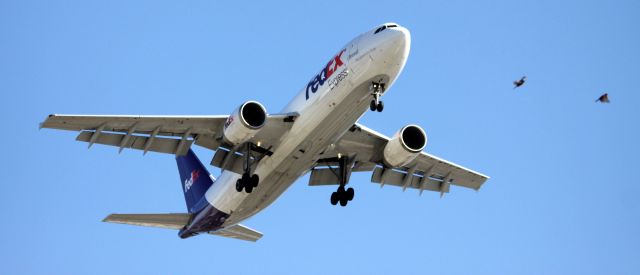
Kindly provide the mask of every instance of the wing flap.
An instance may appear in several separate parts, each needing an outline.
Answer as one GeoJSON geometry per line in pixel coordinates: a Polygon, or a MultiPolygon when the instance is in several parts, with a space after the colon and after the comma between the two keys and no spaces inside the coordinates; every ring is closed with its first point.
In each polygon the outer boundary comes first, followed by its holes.
{"type": "Polygon", "coordinates": [[[170,213],[168,214],[112,214],[106,217],[103,221],[104,222],[116,223],[133,225],[150,227],[154,227],[179,230],[189,223],[192,214],[184,213],[170,213]]]}
{"type": "Polygon", "coordinates": [[[329,168],[322,168],[320,169],[315,169],[311,170],[311,173],[308,185],[312,186],[329,185],[338,185],[339,183],[339,179],[335,172],[333,171],[329,168]]]}
{"type": "Polygon", "coordinates": [[[263,235],[262,233],[250,228],[240,224],[238,224],[216,231],[209,232],[209,234],[238,239],[243,240],[255,242],[260,239],[263,235]]]}
{"type": "Polygon", "coordinates": [[[221,168],[222,169],[231,171],[235,173],[242,174],[244,170],[243,167],[244,158],[237,154],[230,151],[224,150],[217,150],[210,164],[215,167],[221,168]]]}
{"type": "Polygon", "coordinates": [[[430,169],[432,174],[428,176],[439,178],[444,178],[447,174],[451,173],[449,176],[452,180],[451,184],[478,190],[489,177],[483,174],[453,163],[423,152],[423,153],[418,156],[415,162],[420,171],[426,171],[430,169]]]}
{"type": "Polygon", "coordinates": [[[184,155],[188,150],[193,142],[193,140],[185,140],[183,145],[180,146],[181,139],[154,137],[152,141],[150,141],[150,137],[130,135],[128,139],[126,134],[106,133],[100,133],[92,142],[92,137],[97,133],[92,131],[82,131],[76,138],[77,141],[94,143],[99,144],[115,146],[119,146],[123,148],[127,148],[165,153],[169,154],[184,155]]]}
{"type": "Polygon", "coordinates": [[[378,183],[382,185],[390,185],[402,187],[404,189],[409,188],[413,189],[433,191],[445,193],[449,192],[447,185],[443,185],[443,181],[430,178],[413,174],[410,174],[392,169],[386,169],[381,167],[377,167],[372,175],[371,181],[374,183],[378,183]],[[407,177],[411,177],[408,180],[407,177]]]}

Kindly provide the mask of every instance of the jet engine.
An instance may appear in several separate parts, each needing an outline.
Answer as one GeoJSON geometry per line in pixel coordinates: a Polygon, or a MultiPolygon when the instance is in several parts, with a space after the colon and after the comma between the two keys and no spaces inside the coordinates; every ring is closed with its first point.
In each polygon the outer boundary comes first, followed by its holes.
{"type": "Polygon", "coordinates": [[[423,149],[426,145],[427,141],[427,137],[423,129],[416,125],[407,125],[398,131],[389,141],[384,148],[383,153],[383,160],[388,167],[401,167],[413,161],[423,149]]]}
{"type": "Polygon", "coordinates": [[[255,101],[247,101],[234,110],[228,118],[224,125],[223,136],[225,141],[234,145],[241,144],[251,139],[265,125],[267,117],[267,113],[263,105],[255,101]]]}

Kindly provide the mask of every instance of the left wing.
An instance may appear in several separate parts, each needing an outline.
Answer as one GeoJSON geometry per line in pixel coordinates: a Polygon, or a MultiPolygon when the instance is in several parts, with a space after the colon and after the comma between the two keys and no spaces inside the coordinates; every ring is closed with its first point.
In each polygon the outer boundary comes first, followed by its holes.
{"type": "MultiPolygon", "coordinates": [[[[399,186],[404,190],[408,188],[419,189],[421,194],[423,190],[437,191],[442,194],[448,193],[450,184],[478,190],[489,177],[480,173],[424,152],[420,153],[413,161],[403,167],[391,168],[383,167],[383,149],[390,139],[383,135],[360,124],[356,124],[337,142],[335,150],[353,158],[353,171],[362,171],[373,170],[372,182],[399,186]]],[[[334,182],[334,178],[328,169],[312,170],[310,185],[319,185],[334,182]]]]}
{"type": "MultiPolygon", "coordinates": [[[[91,146],[95,143],[119,147],[120,151],[126,148],[139,149],[145,152],[152,151],[180,155],[185,155],[192,142],[215,151],[221,144],[223,126],[228,116],[224,115],[210,116],[169,116],[117,115],[63,115],[53,114],[48,116],[46,120],[40,124],[40,128],[46,128],[76,131],[81,131],[76,140],[86,142],[91,146]]],[[[262,141],[266,145],[272,146],[276,144],[280,135],[289,129],[290,125],[289,121],[298,114],[275,114],[267,116],[267,123],[254,139],[262,141]]]]}

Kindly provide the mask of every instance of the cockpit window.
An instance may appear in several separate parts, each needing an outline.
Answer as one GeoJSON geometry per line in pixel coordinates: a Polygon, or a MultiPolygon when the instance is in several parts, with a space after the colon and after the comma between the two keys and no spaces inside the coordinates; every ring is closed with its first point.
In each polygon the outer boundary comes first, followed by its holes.
{"type": "Polygon", "coordinates": [[[394,24],[389,24],[391,25],[384,25],[378,28],[378,29],[373,33],[376,34],[388,28],[393,28],[398,27],[398,26],[394,24]]]}
{"type": "Polygon", "coordinates": [[[375,34],[376,34],[386,29],[386,26],[382,26],[378,28],[374,33],[375,34]]]}

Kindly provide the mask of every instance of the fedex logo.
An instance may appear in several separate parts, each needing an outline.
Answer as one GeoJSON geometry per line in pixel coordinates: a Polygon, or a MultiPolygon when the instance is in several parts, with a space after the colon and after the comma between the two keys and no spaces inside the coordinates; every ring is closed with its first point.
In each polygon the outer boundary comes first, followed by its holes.
{"type": "Polygon", "coordinates": [[[224,129],[228,128],[230,124],[232,124],[234,120],[233,116],[229,116],[225,122],[224,125],[224,129]]]}
{"type": "Polygon", "coordinates": [[[193,170],[191,173],[190,178],[186,179],[184,183],[184,192],[186,193],[192,186],[194,182],[198,179],[200,172],[199,170],[193,170]]]}
{"type": "Polygon", "coordinates": [[[310,96],[310,92],[312,93],[316,93],[319,87],[323,85],[327,79],[329,79],[340,66],[345,65],[341,59],[341,57],[346,50],[347,49],[343,49],[340,53],[335,56],[326,66],[323,70],[318,73],[308,84],[306,91],[306,100],[308,100],[310,96]]]}

